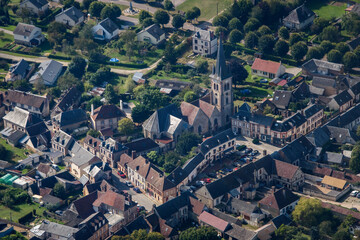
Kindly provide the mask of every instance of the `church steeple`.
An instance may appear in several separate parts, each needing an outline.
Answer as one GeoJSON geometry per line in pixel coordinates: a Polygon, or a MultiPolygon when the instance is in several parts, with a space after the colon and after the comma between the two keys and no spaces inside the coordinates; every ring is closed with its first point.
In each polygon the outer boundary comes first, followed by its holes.
{"type": "Polygon", "coordinates": [[[226,63],[225,58],[224,50],[223,47],[222,38],[220,37],[218,49],[217,54],[216,66],[213,67],[213,72],[212,74],[220,81],[228,78],[231,77],[231,73],[229,68],[226,63]]]}

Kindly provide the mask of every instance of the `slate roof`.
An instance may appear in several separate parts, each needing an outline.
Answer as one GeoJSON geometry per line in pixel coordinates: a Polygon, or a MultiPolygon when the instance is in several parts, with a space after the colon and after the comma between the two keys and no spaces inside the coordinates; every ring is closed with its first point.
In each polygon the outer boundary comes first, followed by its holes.
{"type": "Polygon", "coordinates": [[[310,93],[310,88],[308,84],[305,81],[301,83],[293,92],[293,96],[297,99],[303,99],[309,97],[310,93]]]}
{"type": "Polygon", "coordinates": [[[96,200],[98,196],[98,192],[96,190],[88,195],[83,197],[76,200],[72,203],[72,207],[78,214],[82,219],[86,219],[89,216],[95,212],[92,205],[95,200],[96,200]]]}
{"type": "Polygon", "coordinates": [[[32,126],[38,125],[43,121],[40,119],[35,115],[23,109],[16,107],[15,108],[3,117],[3,119],[15,124],[21,127],[26,129],[32,126]]]}
{"type": "Polygon", "coordinates": [[[12,103],[17,103],[31,106],[37,108],[39,108],[41,110],[47,100],[46,97],[29,93],[21,91],[8,89],[10,90],[5,91],[4,95],[5,97],[5,102],[12,103]]]}
{"type": "Polygon", "coordinates": [[[50,86],[54,85],[59,75],[62,71],[63,66],[61,63],[54,60],[47,60],[49,61],[44,61],[40,64],[38,69],[40,69],[28,80],[32,83],[36,83],[35,82],[40,76],[45,85],[49,85],[50,86]]]}
{"type": "Polygon", "coordinates": [[[77,228],[73,228],[65,225],[52,222],[45,220],[44,219],[39,228],[39,230],[42,230],[50,234],[52,234],[63,237],[66,239],[70,238],[74,234],[79,230],[77,228]]]}
{"type": "Polygon", "coordinates": [[[353,99],[352,97],[346,89],[345,91],[343,91],[334,97],[334,99],[339,106],[341,106],[347,103],[353,99]]]}
{"type": "Polygon", "coordinates": [[[240,111],[251,112],[251,108],[249,104],[245,102],[239,107],[238,111],[240,111]]]}
{"type": "MultiPolygon", "coordinates": [[[[18,23],[14,31],[13,32],[14,35],[19,35],[29,37],[36,27],[33,25],[22,23],[18,23]]],[[[35,0],[34,2],[36,2],[35,0]]]]}
{"type": "Polygon", "coordinates": [[[274,209],[279,210],[289,205],[298,200],[299,200],[299,196],[295,195],[293,192],[286,188],[283,188],[276,191],[276,192],[269,195],[260,200],[259,203],[267,206],[274,209]]]}
{"type": "Polygon", "coordinates": [[[216,65],[214,66],[213,67],[212,74],[210,77],[215,79],[216,80],[220,81],[228,78],[232,76],[231,73],[230,68],[226,63],[222,40],[220,37],[217,53],[216,65]]]}
{"type": "Polygon", "coordinates": [[[313,104],[307,107],[303,110],[303,114],[305,117],[307,119],[313,116],[322,110],[322,107],[321,106],[316,104],[313,104]]]}
{"type": "Polygon", "coordinates": [[[310,92],[313,94],[321,96],[324,94],[325,89],[323,88],[316,87],[312,85],[310,85],[309,88],[310,92]]]}
{"type": "Polygon", "coordinates": [[[207,154],[207,152],[213,148],[223,144],[226,142],[233,140],[235,140],[236,136],[232,130],[231,128],[221,132],[210,138],[209,138],[202,143],[201,142],[200,148],[201,152],[205,155],[207,154]]]}
{"type": "Polygon", "coordinates": [[[169,200],[163,204],[154,208],[156,212],[162,219],[167,220],[171,218],[173,214],[178,212],[180,208],[182,208],[190,205],[190,201],[189,197],[191,196],[191,193],[187,192],[184,192],[179,196],[169,200]]]}
{"type": "Polygon", "coordinates": [[[144,129],[145,129],[150,132],[162,132],[166,131],[169,127],[170,122],[169,121],[169,115],[175,116],[175,117],[180,119],[183,117],[182,116],[178,107],[174,104],[171,104],[167,106],[156,111],[145,121],[143,125],[144,129]]]}
{"type": "Polygon", "coordinates": [[[109,119],[113,118],[117,118],[126,117],[125,113],[116,106],[114,105],[103,105],[94,110],[94,115],[91,116],[92,119],[95,120],[109,119]]]}
{"type": "Polygon", "coordinates": [[[281,109],[287,108],[290,102],[292,97],[292,93],[291,91],[277,90],[274,93],[272,102],[279,108],[283,108],[281,109]]]}
{"type": "Polygon", "coordinates": [[[19,76],[25,77],[29,68],[30,65],[29,64],[26,60],[22,59],[10,68],[10,72],[16,75],[21,75],[19,76]]]}
{"type": "Polygon", "coordinates": [[[224,233],[229,236],[233,239],[244,240],[248,240],[257,239],[256,237],[257,233],[253,231],[246,229],[235,224],[231,224],[231,228],[224,233]]]}
{"type": "Polygon", "coordinates": [[[69,8],[55,16],[57,17],[64,14],[74,21],[77,24],[84,15],[83,12],[82,12],[78,9],[75,7],[73,6],[69,8]]]}
{"type": "Polygon", "coordinates": [[[104,141],[101,142],[101,148],[108,151],[113,153],[120,152],[127,150],[127,147],[126,147],[119,142],[111,138],[109,138],[104,141]]]}
{"type": "Polygon", "coordinates": [[[281,225],[290,225],[292,221],[290,218],[283,214],[280,215],[276,217],[271,220],[277,230],[281,225]]]}
{"type": "Polygon", "coordinates": [[[313,151],[314,147],[311,143],[305,136],[301,136],[301,137],[295,140],[284,147],[280,150],[278,152],[280,155],[280,160],[282,160],[286,162],[291,163],[295,162],[296,160],[300,160],[304,158],[313,151]]]}
{"type": "Polygon", "coordinates": [[[284,21],[299,24],[305,21],[310,18],[315,16],[315,14],[312,10],[308,9],[305,5],[302,5],[290,12],[288,16],[284,18],[284,21]]]}
{"type": "Polygon", "coordinates": [[[81,109],[76,109],[72,110],[60,113],[54,117],[54,119],[60,127],[63,127],[68,125],[75,124],[80,122],[87,121],[87,115],[85,111],[81,109]]]}
{"type": "Polygon", "coordinates": [[[294,126],[298,128],[299,127],[307,121],[305,117],[299,112],[296,113],[290,117],[284,120],[284,122],[288,123],[292,126],[294,126]]]}
{"type": "Polygon", "coordinates": [[[133,232],[137,230],[144,229],[147,231],[150,231],[151,226],[149,224],[145,219],[145,215],[141,215],[138,217],[133,221],[129,223],[125,226],[118,232],[114,235],[126,236],[124,235],[129,235],[133,232]]]}
{"type": "Polygon", "coordinates": [[[323,88],[327,87],[331,87],[335,88],[336,86],[336,81],[335,79],[331,79],[322,77],[313,77],[312,84],[313,86],[323,88]]]}
{"type": "Polygon", "coordinates": [[[360,94],[360,82],[358,82],[355,84],[350,88],[352,92],[356,95],[360,94]]]}
{"type": "Polygon", "coordinates": [[[61,130],[57,132],[53,135],[52,142],[56,142],[60,145],[64,147],[68,147],[74,140],[72,137],[72,136],[61,130]]]}
{"type": "Polygon", "coordinates": [[[258,58],[257,57],[251,67],[252,70],[254,70],[266,72],[274,74],[276,74],[281,65],[281,63],[272,61],[265,60],[258,58]]]}
{"type": "Polygon", "coordinates": [[[323,147],[330,139],[330,135],[328,131],[324,127],[320,127],[314,130],[314,131],[310,133],[306,136],[309,141],[316,147],[323,147]]]}
{"type": "Polygon", "coordinates": [[[172,80],[160,79],[156,81],[155,86],[155,87],[162,88],[168,88],[176,91],[180,91],[184,89],[193,85],[193,84],[189,82],[180,81],[172,80]]]}
{"type": "Polygon", "coordinates": [[[89,135],[87,135],[83,141],[84,143],[93,147],[96,151],[100,151],[101,140],[97,138],[95,138],[89,135]]]}
{"type": "Polygon", "coordinates": [[[359,139],[358,138],[353,132],[346,128],[342,128],[333,126],[327,126],[325,127],[331,139],[335,140],[336,143],[341,144],[352,143],[348,141],[351,139],[355,142],[359,139]]]}
{"type": "Polygon", "coordinates": [[[85,149],[79,144],[76,142],[75,142],[72,147],[72,148],[68,150],[71,152],[72,156],[73,157],[69,160],[73,163],[78,166],[82,166],[82,165],[87,163],[94,159],[96,159],[99,161],[101,160],[85,149]]]}
{"type": "Polygon", "coordinates": [[[249,203],[245,201],[235,198],[231,198],[228,204],[229,205],[234,209],[245,215],[250,216],[251,216],[252,213],[256,212],[258,207],[254,204],[249,203]]]}
{"type": "Polygon", "coordinates": [[[324,160],[330,163],[341,164],[342,164],[344,156],[343,154],[331,152],[325,152],[324,156],[324,160]]]}
{"type": "Polygon", "coordinates": [[[62,111],[66,111],[73,106],[76,101],[81,97],[81,92],[75,87],[71,87],[68,91],[67,90],[61,99],[56,106],[57,107],[62,111]]]}
{"type": "Polygon", "coordinates": [[[328,121],[328,126],[344,127],[352,122],[356,119],[360,117],[360,104],[357,104],[357,105],[351,108],[345,112],[338,116],[334,118],[329,122],[328,121]]]}
{"type": "Polygon", "coordinates": [[[326,69],[335,71],[340,72],[343,68],[343,64],[339,64],[321,60],[315,59],[311,59],[302,65],[302,68],[308,71],[309,72],[316,72],[320,69],[326,69]]]}
{"type": "Polygon", "coordinates": [[[142,139],[133,141],[129,143],[125,144],[125,148],[126,146],[129,150],[129,154],[130,153],[133,151],[137,151],[135,152],[139,153],[153,149],[159,147],[159,145],[151,139],[149,138],[144,138],[142,139]]]}
{"type": "Polygon", "coordinates": [[[274,118],[260,114],[253,113],[246,111],[242,111],[240,110],[235,114],[233,118],[237,118],[242,121],[257,123],[261,125],[267,126],[271,126],[274,121],[274,118]]]}
{"type": "Polygon", "coordinates": [[[162,37],[161,36],[165,34],[164,30],[157,24],[154,24],[150,26],[141,31],[140,33],[145,32],[147,32],[157,40],[158,40],[162,37]]]}
{"type": "Polygon", "coordinates": [[[113,32],[119,29],[118,27],[111,19],[107,18],[103,20],[98,24],[101,26],[105,29],[108,33],[113,34],[113,32]]]}
{"type": "Polygon", "coordinates": [[[198,30],[197,30],[193,36],[193,37],[198,39],[207,41],[211,41],[215,39],[216,39],[216,37],[213,31],[200,29],[198,30]]]}
{"type": "Polygon", "coordinates": [[[28,0],[23,2],[27,2],[27,1],[31,3],[36,7],[39,9],[48,4],[49,3],[45,0],[28,0]]]}

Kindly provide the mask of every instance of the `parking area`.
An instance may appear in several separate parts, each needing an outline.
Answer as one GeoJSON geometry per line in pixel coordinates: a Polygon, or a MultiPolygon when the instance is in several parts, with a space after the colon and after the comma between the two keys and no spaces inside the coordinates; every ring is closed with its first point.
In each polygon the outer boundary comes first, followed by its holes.
{"type": "Polygon", "coordinates": [[[244,145],[249,148],[251,148],[254,150],[255,150],[259,151],[260,155],[257,157],[260,158],[264,156],[264,150],[266,150],[266,154],[271,154],[276,151],[280,150],[280,148],[266,143],[260,142],[257,144],[252,143],[252,141],[253,139],[242,136],[238,136],[236,142],[239,145],[244,145]]]}

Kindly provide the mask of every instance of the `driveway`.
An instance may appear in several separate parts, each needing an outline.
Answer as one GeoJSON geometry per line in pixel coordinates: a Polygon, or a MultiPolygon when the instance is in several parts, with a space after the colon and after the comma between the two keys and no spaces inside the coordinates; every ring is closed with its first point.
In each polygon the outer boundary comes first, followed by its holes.
{"type": "Polygon", "coordinates": [[[297,67],[290,67],[292,68],[288,68],[286,69],[286,73],[290,73],[294,75],[295,76],[302,71],[302,69],[297,67]]]}
{"type": "Polygon", "coordinates": [[[263,157],[263,152],[265,149],[267,154],[271,154],[276,151],[280,150],[281,149],[277,147],[266,143],[261,142],[258,144],[253,144],[252,141],[253,139],[242,136],[238,136],[236,142],[237,144],[241,145],[245,145],[249,148],[251,148],[254,150],[258,150],[260,154],[258,157],[259,158],[263,157]]]}
{"type": "Polygon", "coordinates": [[[154,204],[156,205],[160,205],[154,201],[149,197],[144,194],[140,193],[140,194],[133,191],[133,189],[128,187],[125,183],[128,179],[126,178],[124,179],[120,177],[115,169],[113,169],[112,175],[113,185],[119,190],[124,190],[128,192],[132,197],[132,200],[138,203],[139,205],[144,206],[147,211],[151,211],[154,204]]]}

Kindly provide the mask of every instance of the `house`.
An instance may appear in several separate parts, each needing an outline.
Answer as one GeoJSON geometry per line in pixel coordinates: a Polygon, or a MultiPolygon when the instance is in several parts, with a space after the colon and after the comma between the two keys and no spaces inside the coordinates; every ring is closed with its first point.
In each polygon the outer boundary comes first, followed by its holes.
{"type": "Polygon", "coordinates": [[[148,42],[152,44],[157,45],[162,42],[165,41],[165,33],[163,29],[157,24],[154,24],[150,26],[137,33],[137,40],[140,41],[148,42]]]}
{"type": "Polygon", "coordinates": [[[300,167],[282,161],[276,160],[274,160],[274,169],[272,174],[275,176],[273,176],[274,182],[275,184],[279,184],[287,188],[288,189],[296,191],[300,190],[303,185],[305,181],[304,174],[301,170],[300,167]]]}
{"type": "Polygon", "coordinates": [[[50,99],[46,96],[42,96],[17,90],[11,90],[9,89],[2,94],[4,99],[3,103],[4,103],[6,109],[6,113],[7,113],[16,107],[21,108],[32,113],[33,114],[39,117],[45,117],[49,116],[50,112],[50,106],[49,108],[50,103],[50,99]]]}
{"type": "Polygon", "coordinates": [[[261,200],[259,201],[259,205],[263,210],[267,211],[274,217],[278,216],[282,214],[287,214],[289,215],[294,209],[298,202],[300,198],[300,197],[296,195],[291,191],[286,188],[282,188],[274,192],[272,192],[267,196],[266,196],[261,200]]]}
{"type": "Polygon", "coordinates": [[[303,4],[290,12],[289,15],[284,18],[283,21],[284,26],[285,26],[290,29],[301,30],[307,27],[312,24],[316,16],[316,15],[313,11],[309,9],[303,4]]]}
{"type": "Polygon", "coordinates": [[[74,26],[82,23],[85,19],[84,15],[80,10],[73,6],[63,11],[57,15],[55,17],[55,21],[61,23],[65,24],[67,26],[74,27],[74,26]]]}
{"type": "Polygon", "coordinates": [[[230,200],[226,202],[226,208],[227,212],[235,214],[245,220],[248,224],[256,226],[260,226],[260,221],[265,218],[265,215],[258,206],[236,198],[230,198],[230,200]]]}
{"type": "Polygon", "coordinates": [[[145,138],[137,140],[125,144],[125,147],[127,147],[129,153],[135,153],[135,157],[137,157],[141,155],[144,156],[148,153],[152,151],[154,151],[158,153],[160,152],[160,148],[158,144],[156,142],[149,138],[145,138]]]}
{"type": "Polygon", "coordinates": [[[94,38],[98,40],[104,40],[109,41],[114,38],[119,36],[119,29],[117,25],[111,20],[108,18],[106,18],[93,27],[92,30],[94,38]]]}
{"type": "Polygon", "coordinates": [[[29,10],[34,14],[38,15],[38,16],[42,15],[48,11],[49,9],[49,5],[47,1],[45,0],[24,0],[26,1],[21,2],[19,6],[20,8],[24,8],[29,10]]]}
{"type": "Polygon", "coordinates": [[[321,186],[325,188],[338,191],[342,191],[349,187],[349,186],[348,182],[342,179],[339,179],[334,177],[328,176],[324,176],[324,177],[321,182],[321,186]]]}
{"type": "Polygon", "coordinates": [[[47,220],[43,220],[41,224],[36,226],[31,229],[30,230],[30,234],[29,232],[30,237],[35,237],[39,239],[52,239],[50,238],[57,239],[69,240],[76,239],[75,235],[78,231],[78,229],[61,224],[53,222],[51,222],[47,220]]]}
{"type": "Polygon", "coordinates": [[[60,63],[54,60],[49,60],[41,63],[39,67],[39,70],[30,78],[29,82],[33,84],[38,83],[42,83],[47,86],[53,86],[58,78],[62,72],[63,65],[60,63]]]}
{"type": "Polygon", "coordinates": [[[80,100],[81,96],[81,92],[75,87],[71,87],[71,88],[65,91],[60,97],[57,104],[56,105],[53,110],[52,115],[56,115],[62,112],[63,112],[75,109],[78,107],[80,100]]]}
{"type": "Polygon", "coordinates": [[[84,170],[86,167],[98,162],[101,161],[99,158],[89,152],[76,142],[71,146],[70,145],[69,152],[71,153],[71,157],[69,161],[70,165],[70,173],[76,177],[78,179],[80,179],[82,175],[86,174],[84,170]]]}
{"type": "Polygon", "coordinates": [[[62,152],[63,155],[65,156],[69,154],[69,150],[75,141],[75,140],[72,136],[61,130],[57,132],[55,132],[53,137],[51,141],[52,143],[52,148],[57,151],[62,152]]]}
{"type": "Polygon", "coordinates": [[[302,74],[307,77],[312,78],[315,76],[329,78],[335,78],[335,77],[344,73],[344,68],[343,64],[339,64],[321,60],[315,59],[311,59],[302,65],[302,74]]]}
{"type": "Polygon", "coordinates": [[[92,137],[93,136],[87,135],[83,141],[83,147],[88,151],[92,153],[92,154],[97,156],[100,157],[100,146],[102,141],[100,139],[92,137]]]}
{"type": "Polygon", "coordinates": [[[306,134],[309,133],[315,129],[317,129],[322,123],[324,116],[324,110],[321,106],[316,104],[312,104],[302,110],[302,113],[306,119],[307,123],[306,132],[306,134]]]}
{"type": "Polygon", "coordinates": [[[10,82],[12,82],[18,80],[27,79],[31,74],[34,69],[34,66],[31,66],[26,60],[22,59],[20,61],[10,67],[8,72],[6,76],[5,77],[5,81],[10,82]]]}
{"type": "Polygon", "coordinates": [[[346,144],[350,144],[355,145],[358,140],[358,138],[355,133],[346,128],[344,128],[333,126],[326,125],[324,129],[329,136],[329,140],[332,139],[334,143],[340,144],[341,145],[346,144]]]}
{"type": "Polygon", "coordinates": [[[263,77],[272,78],[279,77],[285,73],[286,69],[281,63],[265,60],[258,58],[257,57],[251,67],[252,74],[254,74],[263,77]]]}
{"type": "Polygon", "coordinates": [[[170,95],[174,96],[179,93],[184,89],[192,87],[193,85],[192,83],[188,82],[173,80],[160,79],[155,82],[155,87],[156,87],[160,88],[160,92],[166,92],[166,90],[171,90],[170,95]]]}
{"type": "Polygon", "coordinates": [[[96,182],[100,182],[103,180],[110,180],[111,176],[111,172],[112,170],[109,165],[109,164],[102,162],[97,162],[88,166],[83,169],[84,173],[85,174],[81,177],[84,177],[89,180],[87,181],[92,184],[96,182]]]}
{"type": "Polygon", "coordinates": [[[351,107],[352,107],[354,100],[349,92],[345,90],[333,97],[331,101],[328,104],[330,110],[339,111],[340,113],[344,112],[351,107]]]}
{"type": "Polygon", "coordinates": [[[120,160],[120,156],[128,151],[128,148],[111,138],[109,138],[104,141],[102,141],[99,147],[100,155],[102,159],[103,162],[107,163],[113,168],[117,168],[117,165],[120,160]]]}
{"type": "Polygon", "coordinates": [[[137,84],[143,84],[147,81],[146,80],[143,76],[144,76],[144,74],[140,72],[135,72],[132,78],[132,80],[137,84]]]}
{"type": "Polygon", "coordinates": [[[194,53],[199,54],[203,56],[208,56],[215,55],[216,52],[218,47],[217,44],[218,40],[213,31],[198,29],[192,37],[192,48],[194,53]]]}
{"type": "Polygon", "coordinates": [[[42,177],[42,178],[46,178],[52,176],[56,174],[56,170],[49,164],[40,163],[37,168],[36,173],[42,177]]]}
{"type": "Polygon", "coordinates": [[[327,123],[327,126],[332,126],[342,128],[346,128],[350,130],[356,131],[356,129],[360,122],[360,104],[357,104],[357,105],[349,109],[345,112],[337,116],[331,120],[327,123]]]}
{"type": "Polygon", "coordinates": [[[282,110],[287,110],[290,103],[293,99],[292,91],[276,90],[274,93],[272,103],[275,104],[276,107],[282,110]]]}
{"type": "MultiPolygon", "coordinates": [[[[14,39],[15,43],[24,45],[29,46],[37,46],[41,44],[45,39],[40,28],[36,27],[33,25],[22,23],[18,23],[14,31],[13,30],[14,39]]],[[[30,2],[28,1],[24,1],[23,3],[30,2]]]]}
{"type": "Polygon", "coordinates": [[[344,164],[344,155],[340,153],[329,152],[325,152],[324,157],[323,155],[323,160],[329,164],[333,164],[341,166],[345,165],[344,164]]]}
{"type": "Polygon", "coordinates": [[[94,110],[92,105],[91,109],[91,113],[90,118],[93,128],[96,130],[110,129],[112,130],[117,129],[118,125],[118,120],[119,122],[122,118],[126,117],[125,113],[119,108],[115,105],[103,105],[94,110]]]}
{"type": "Polygon", "coordinates": [[[110,234],[109,229],[109,223],[108,219],[104,216],[104,214],[100,212],[97,212],[92,214],[81,222],[80,222],[78,226],[79,230],[76,234],[76,239],[84,239],[99,240],[106,239],[108,238],[110,234]]]}
{"type": "Polygon", "coordinates": [[[291,218],[290,218],[286,215],[284,214],[282,214],[276,217],[271,220],[272,225],[277,229],[279,229],[282,225],[286,226],[291,224],[292,222],[291,218]]]}
{"type": "Polygon", "coordinates": [[[75,109],[73,110],[72,110],[60,113],[52,118],[52,120],[53,128],[54,132],[61,130],[60,129],[66,132],[71,132],[76,129],[82,126],[86,126],[88,121],[88,119],[87,115],[85,111],[81,109],[75,109]]]}

